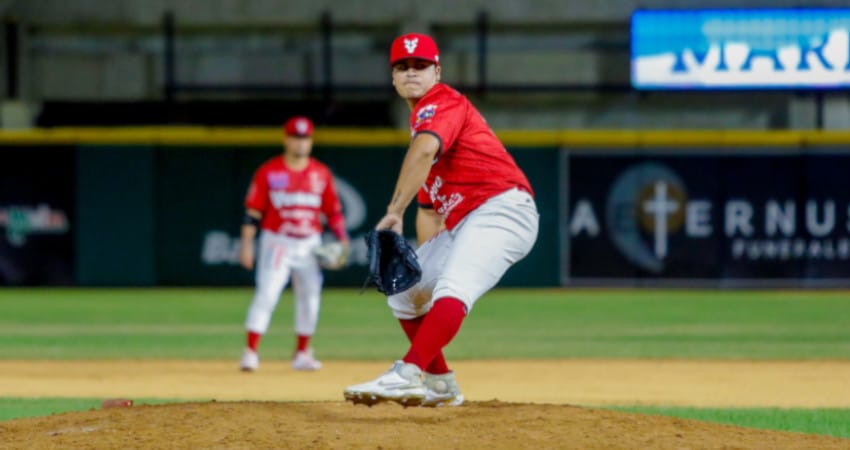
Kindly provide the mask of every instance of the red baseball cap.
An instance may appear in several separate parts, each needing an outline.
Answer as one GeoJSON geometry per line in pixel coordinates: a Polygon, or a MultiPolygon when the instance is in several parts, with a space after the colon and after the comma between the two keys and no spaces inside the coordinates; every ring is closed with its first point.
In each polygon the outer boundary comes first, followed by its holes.
{"type": "Polygon", "coordinates": [[[412,58],[420,59],[432,62],[439,65],[439,51],[434,39],[427,35],[416,33],[409,33],[398,37],[392,43],[390,54],[390,66],[403,59],[412,58]]]}
{"type": "Polygon", "coordinates": [[[312,136],[314,127],[312,120],[305,116],[296,116],[287,120],[284,126],[284,130],[287,136],[307,137],[312,136]]]}

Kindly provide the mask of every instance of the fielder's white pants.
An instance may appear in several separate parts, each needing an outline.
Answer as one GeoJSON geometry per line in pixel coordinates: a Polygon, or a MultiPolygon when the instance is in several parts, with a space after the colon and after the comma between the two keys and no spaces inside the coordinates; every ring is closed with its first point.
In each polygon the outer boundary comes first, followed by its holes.
{"type": "Polygon", "coordinates": [[[321,269],[313,252],[315,248],[321,244],[321,236],[317,234],[304,238],[296,238],[284,235],[262,231],[259,238],[259,248],[255,274],[256,284],[255,295],[248,311],[245,325],[247,330],[262,334],[266,333],[273,313],[280,299],[281,294],[291,277],[294,296],[294,327],[296,334],[310,336],[314,334],[318,319],[323,278],[321,269]]]}
{"type": "Polygon", "coordinates": [[[539,217],[534,200],[527,192],[517,189],[511,189],[490,199],[469,214],[451,231],[442,231],[424,243],[416,250],[423,273],[421,281],[410,289],[402,293],[388,297],[388,304],[398,319],[412,319],[426,314],[432,306],[434,300],[445,297],[454,297],[465,303],[468,314],[479,298],[498,283],[509,267],[526,256],[534,245],[538,232],[539,217]]]}

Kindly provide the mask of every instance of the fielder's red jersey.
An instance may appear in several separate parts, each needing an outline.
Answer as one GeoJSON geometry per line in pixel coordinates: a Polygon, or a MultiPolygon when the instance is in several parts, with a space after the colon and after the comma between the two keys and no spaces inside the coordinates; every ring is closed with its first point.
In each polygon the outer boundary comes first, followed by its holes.
{"type": "Polygon", "coordinates": [[[441,140],[441,149],[432,166],[425,184],[418,193],[417,200],[421,207],[432,208],[444,218],[446,228],[451,229],[469,213],[490,198],[514,187],[525,190],[533,195],[529,181],[477,110],[466,97],[447,85],[438,83],[417,101],[410,118],[411,138],[422,132],[431,133],[441,140]]]}
{"type": "Polygon", "coordinates": [[[330,169],[317,160],[311,157],[306,168],[300,171],[291,170],[286,165],[282,156],[278,156],[267,161],[256,170],[245,199],[245,208],[258,210],[263,214],[260,226],[263,230],[299,237],[304,237],[322,232],[321,213],[325,216],[329,229],[341,240],[347,238],[341,206],[330,169]]]}

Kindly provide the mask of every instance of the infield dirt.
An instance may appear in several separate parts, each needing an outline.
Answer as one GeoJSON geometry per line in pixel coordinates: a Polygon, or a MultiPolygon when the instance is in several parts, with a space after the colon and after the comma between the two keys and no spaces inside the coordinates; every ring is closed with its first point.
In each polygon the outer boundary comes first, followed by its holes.
{"type": "Polygon", "coordinates": [[[264,362],[258,373],[239,373],[235,361],[131,361],[0,361],[0,397],[150,398],[175,399],[177,403],[84,411],[0,422],[0,448],[461,448],[634,448],[850,449],[850,439],[754,429],[657,416],[617,412],[597,408],[606,405],[656,405],[710,407],[850,407],[850,361],[709,361],[633,360],[461,361],[453,365],[468,402],[459,408],[406,408],[390,403],[369,408],[341,402],[343,387],[373,378],[388,368],[390,363],[328,361],[322,370],[314,373],[295,372],[283,361],[264,362]]]}

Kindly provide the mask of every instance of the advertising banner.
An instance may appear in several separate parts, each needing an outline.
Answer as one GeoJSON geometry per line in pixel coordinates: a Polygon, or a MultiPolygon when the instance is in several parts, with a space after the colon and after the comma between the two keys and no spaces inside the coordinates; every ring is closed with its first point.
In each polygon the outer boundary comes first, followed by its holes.
{"type": "Polygon", "coordinates": [[[632,85],[639,89],[823,89],[846,88],[850,83],[850,9],[843,8],[755,9],[733,9],[683,10],[638,10],[633,13],[631,23],[631,63],[632,85]]]}
{"type": "Polygon", "coordinates": [[[850,155],[823,153],[791,153],[780,151],[737,149],[735,154],[716,149],[702,154],[675,155],[671,152],[572,154],[563,158],[563,171],[568,174],[567,199],[561,226],[566,240],[562,274],[562,284],[581,282],[668,283],[699,280],[724,284],[742,284],[845,285],[850,278],[850,194],[845,177],[850,169],[850,155]]]}
{"type": "Polygon", "coordinates": [[[75,191],[74,150],[67,147],[23,147],[5,146],[0,153],[0,244],[0,285],[74,285],[73,245],[72,226],[74,219],[75,191]]]}

